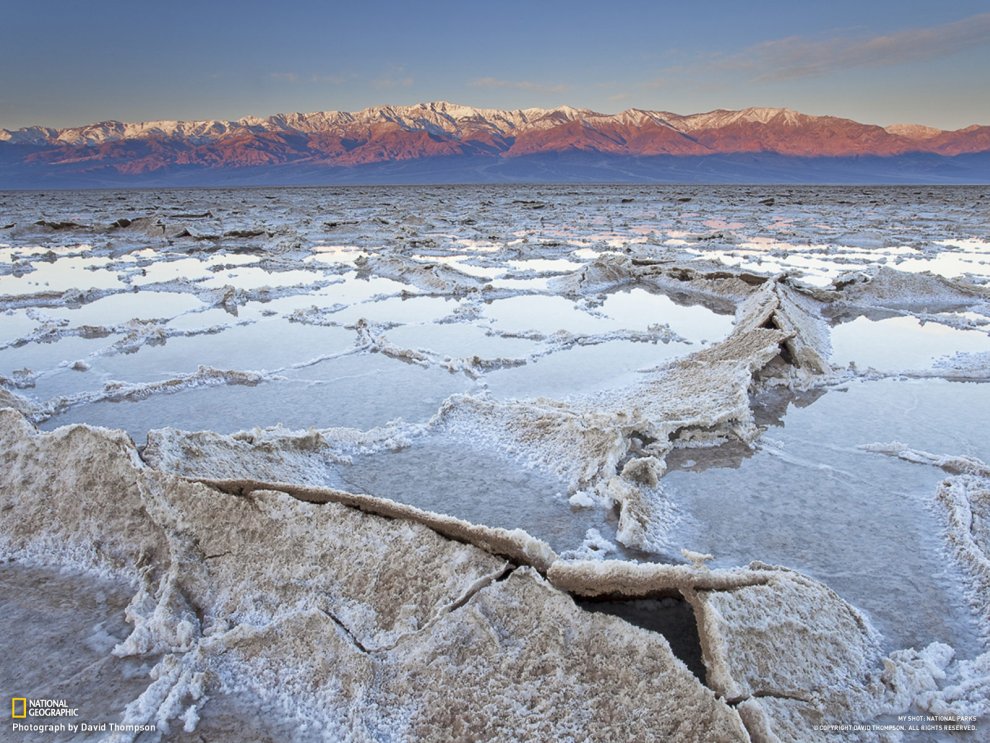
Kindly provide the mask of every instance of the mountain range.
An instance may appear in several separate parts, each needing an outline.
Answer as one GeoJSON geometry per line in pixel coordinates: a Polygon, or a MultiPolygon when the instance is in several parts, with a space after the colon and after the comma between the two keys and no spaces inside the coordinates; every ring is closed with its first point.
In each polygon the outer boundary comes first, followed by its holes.
{"type": "Polygon", "coordinates": [[[611,115],[567,106],[513,110],[482,109],[440,101],[409,106],[382,106],[355,112],[294,113],[230,120],[124,122],[110,121],[63,129],[36,127],[0,131],[0,187],[13,188],[125,185],[254,185],[259,184],[555,181],[656,182],[847,182],[990,183],[990,126],[976,125],[950,132],[909,123],[882,127],[831,116],[813,116],[782,108],[749,108],[687,115],[634,109],[611,115]]]}

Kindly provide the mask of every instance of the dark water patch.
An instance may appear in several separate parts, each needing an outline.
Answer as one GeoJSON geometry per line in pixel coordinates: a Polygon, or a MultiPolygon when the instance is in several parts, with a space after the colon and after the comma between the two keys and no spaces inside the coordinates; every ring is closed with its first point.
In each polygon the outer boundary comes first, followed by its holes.
{"type": "Polygon", "coordinates": [[[638,627],[663,635],[670,645],[672,651],[702,683],[707,682],[696,618],[688,602],[680,598],[666,597],[619,600],[595,600],[583,598],[574,598],[577,605],[590,612],[608,614],[624,620],[638,627]]]}

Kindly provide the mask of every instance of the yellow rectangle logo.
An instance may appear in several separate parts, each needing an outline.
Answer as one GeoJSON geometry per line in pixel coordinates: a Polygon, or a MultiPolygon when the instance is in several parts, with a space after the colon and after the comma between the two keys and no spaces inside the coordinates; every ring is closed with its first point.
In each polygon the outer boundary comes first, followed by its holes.
{"type": "Polygon", "coordinates": [[[13,719],[22,719],[26,718],[26,712],[27,702],[26,698],[12,698],[11,702],[12,708],[11,715],[13,719]],[[20,703],[20,711],[18,714],[18,703],[20,703]]]}

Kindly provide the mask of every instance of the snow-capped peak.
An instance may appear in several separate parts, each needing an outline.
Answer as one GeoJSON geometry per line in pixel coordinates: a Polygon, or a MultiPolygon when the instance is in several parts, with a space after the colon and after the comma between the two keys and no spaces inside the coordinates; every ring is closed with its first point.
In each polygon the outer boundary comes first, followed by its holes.
{"type": "MultiPolygon", "coordinates": [[[[755,107],[738,110],[719,110],[687,115],[630,108],[617,114],[606,114],[565,105],[555,107],[505,110],[474,107],[440,100],[405,106],[374,106],[355,112],[328,110],[309,113],[281,113],[266,117],[248,116],[235,120],[206,120],[190,121],[160,120],[126,123],[113,120],[62,129],[28,127],[14,131],[0,130],[0,142],[40,145],[47,144],[86,145],[120,140],[150,138],[175,138],[197,143],[213,141],[232,134],[261,132],[332,133],[342,136],[356,127],[363,131],[384,123],[411,131],[420,131],[457,137],[472,132],[484,131],[507,138],[532,130],[542,131],[579,121],[593,127],[610,124],[641,127],[652,124],[687,133],[745,123],[781,126],[797,126],[816,119],[788,108],[755,107]]],[[[940,130],[922,126],[898,124],[886,128],[887,133],[918,140],[934,137],[940,130]]]]}
{"type": "Polygon", "coordinates": [[[794,110],[783,108],[761,108],[753,107],[740,110],[725,110],[721,109],[704,113],[685,116],[671,115],[677,128],[687,131],[725,127],[739,123],[751,123],[768,124],[772,122],[787,125],[795,125],[811,118],[794,110]]]}
{"type": "Polygon", "coordinates": [[[921,125],[911,124],[894,124],[884,128],[888,133],[916,140],[933,138],[943,132],[936,128],[921,125]]]}

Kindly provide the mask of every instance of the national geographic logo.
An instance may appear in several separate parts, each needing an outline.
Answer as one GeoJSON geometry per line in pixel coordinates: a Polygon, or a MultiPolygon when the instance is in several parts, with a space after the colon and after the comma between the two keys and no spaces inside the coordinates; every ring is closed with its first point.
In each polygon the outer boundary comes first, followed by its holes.
{"type": "Polygon", "coordinates": [[[13,697],[11,701],[11,719],[41,718],[54,718],[79,717],[79,708],[70,707],[66,699],[31,699],[24,697],[13,697]]]}

